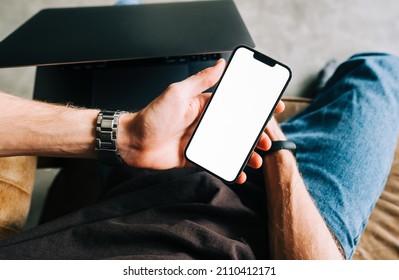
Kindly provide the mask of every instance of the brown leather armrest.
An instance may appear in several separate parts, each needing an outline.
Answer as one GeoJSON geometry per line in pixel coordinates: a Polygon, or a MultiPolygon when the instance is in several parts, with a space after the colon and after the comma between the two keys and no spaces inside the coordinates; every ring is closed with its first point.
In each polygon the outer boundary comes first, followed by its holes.
{"type": "Polygon", "coordinates": [[[29,157],[10,157],[0,158],[0,239],[4,239],[16,234],[21,230],[25,223],[29,210],[35,176],[36,164],[36,157],[29,157]]]}

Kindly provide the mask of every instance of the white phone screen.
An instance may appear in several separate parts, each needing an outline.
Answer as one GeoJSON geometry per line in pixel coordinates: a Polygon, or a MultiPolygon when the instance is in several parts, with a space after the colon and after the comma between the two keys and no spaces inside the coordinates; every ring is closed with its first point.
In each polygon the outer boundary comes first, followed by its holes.
{"type": "Polygon", "coordinates": [[[235,50],[228,66],[194,132],[186,149],[186,157],[192,162],[226,181],[231,182],[235,181],[245,165],[275,107],[290,79],[291,75],[289,68],[257,52],[246,47],[240,47],[235,50]]]}

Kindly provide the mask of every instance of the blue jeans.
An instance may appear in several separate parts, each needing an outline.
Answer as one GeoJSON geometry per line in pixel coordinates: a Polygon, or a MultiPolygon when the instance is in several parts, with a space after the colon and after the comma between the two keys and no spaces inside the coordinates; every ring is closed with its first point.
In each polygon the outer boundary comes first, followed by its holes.
{"type": "Polygon", "coordinates": [[[119,0],[113,5],[135,5],[140,4],[141,1],[139,0],[119,0]]]}
{"type": "Polygon", "coordinates": [[[348,259],[352,256],[360,236],[364,229],[370,214],[385,185],[391,166],[398,137],[399,125],[399,57],[384,54],[369,53],[356,55],[340,66],[309,107],[303,112],[281,125],[282,129],[288,138],[297,144],[297,158],[299,168],[309,192],[324,219],[341,245],[348,259]]]}

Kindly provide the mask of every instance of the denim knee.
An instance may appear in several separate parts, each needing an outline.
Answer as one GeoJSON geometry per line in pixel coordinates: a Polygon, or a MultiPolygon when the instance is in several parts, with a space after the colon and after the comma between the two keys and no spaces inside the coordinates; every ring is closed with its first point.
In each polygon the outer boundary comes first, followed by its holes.
{"type": "Polygon", "coordinates": [[[339,66],[336,72],[327,84],[326,88],[336,83],[337,80],[344,79],[346,80],[345,86],[356,88],[357,94],[366,92],[369,97],[383,99],[387,107],[383,110],[390,110],[392,114],[395,114],[399,116],[399,57],[391,54],[383,53],[360,53],[352,56],[345,62],[339,66]]]}
{"type": "Polygon", "coordinates": [[[353,57],[352,59],[360,59],[364,61],[363,66],[368,73],[373,73],[377,79],[380,87],[381,87],[379,91],[373,92],[380,98],[385,98],[386,103],[389,107],[383,109],[394,110],[390,113],[394,113],[399,116],[399,57],[390,54],[382,53],[365,53],[353,57]]]}
{"type": "Polygon", "coordinates": [[[399,58],[388,54],[367,53],[355,55],[339,66],[324,88],[322,88],[310,106],[300,114],[282,125],[287,138],[295,142],[298,148],[297,158],[299,168],[309,192],[326,222],[343,247],[347,258],[351,257],[370,214],[385,184],[386,178],[391,167],[399,129],[399,58]]]}

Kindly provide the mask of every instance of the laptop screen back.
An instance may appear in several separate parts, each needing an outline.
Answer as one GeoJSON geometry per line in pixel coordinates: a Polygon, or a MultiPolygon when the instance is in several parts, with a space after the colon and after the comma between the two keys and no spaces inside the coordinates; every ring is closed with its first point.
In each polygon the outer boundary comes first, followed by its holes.
{"type": "Polygon", "coordinates": [[[116,110],[136,111],[143,108],[147,105],[167,88],[167,86],[175,82],[181,81],[191,75],[195,74],[205,68],[213,65],[221,56],[217,54],[212,55],[202,55],[186,57],[169,58],[139,61],[135,61],[116,64],[94,70],[93,75],[93,100],[92,102],[95,107],[116,110]]]}
{"type": "Polygon", "coordinates": [[[68,102],[75,105],[120,110],[139,110],[150,102],[170,84],[181,80],[213,64],[221,56],[228,58],[231,51],[238,45],[243,44],[253,46],[253,42],[239,14],[233,1],[227,0],[214,1],[182,2],[173,3],[122,6],[52,9],[44,10],[33,17],[0,44],[0,60],[0,66],[38,65],[34,93],[34,99],[60,103],[68,102]]]}
{"type": "Polygon", "coordinates": [[[231,52],[238,44],[254,45],[250,35],[233,1],[227,0],[211,1],[184,2],[118,6],[63,8],[55,8],[42,10],[27,21],[0,43],[0,67],[31,66],[93,62],[104,61],[113,61],[213,53],[220,52],[231,52]]]}

